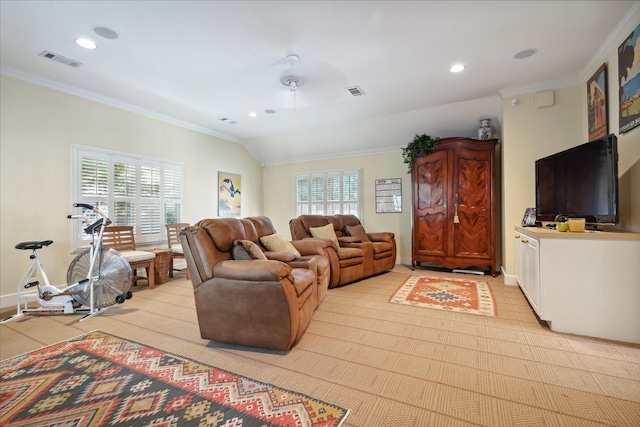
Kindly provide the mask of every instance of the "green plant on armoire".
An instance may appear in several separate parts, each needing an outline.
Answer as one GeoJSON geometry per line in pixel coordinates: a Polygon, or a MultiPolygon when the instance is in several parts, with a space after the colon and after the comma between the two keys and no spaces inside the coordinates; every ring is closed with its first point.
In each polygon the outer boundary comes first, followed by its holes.
{"type": "Polygon", "coordinates": [[[408,166],[408,173],[411,173],[417,158],[428,155],[434,152],[440,138],[437,137],[433,138],[430,136],[425,134],[419,135],[417,133],[413,139],[406,147],[402,148],[403,160],[408,166]]]}

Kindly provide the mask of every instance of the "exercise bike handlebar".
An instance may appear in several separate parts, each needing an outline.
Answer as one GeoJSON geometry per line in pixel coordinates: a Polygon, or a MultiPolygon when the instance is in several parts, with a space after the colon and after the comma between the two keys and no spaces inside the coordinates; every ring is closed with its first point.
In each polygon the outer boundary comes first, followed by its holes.
{"type": "Polygon", "coordinates": [[[84,208],[92,211],[99,215],[102,218],[98,218],[95,222],[91,223],[89,219],[85,216],[81,214],[73,214],[66,216],[70,219],[82,219],[86,224],[90,224],[83,230],[87,234],[92,234],[104,224],[105,227],[113,222],[105,215],[105,214],[95,207],[91,205],[83,203],[74,203],[73,206],[78,207],[84,208]]]}

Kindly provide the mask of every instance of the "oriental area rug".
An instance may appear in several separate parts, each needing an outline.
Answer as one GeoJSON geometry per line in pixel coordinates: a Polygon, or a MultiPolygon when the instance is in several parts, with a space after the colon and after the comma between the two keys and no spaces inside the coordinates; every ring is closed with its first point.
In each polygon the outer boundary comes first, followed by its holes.
{"type": "Polygon", "coordinates": [[[491,289],[488,282],[462,279],[410,276],[392,295],[388,301],[394,303],[465,313],[497,317],[497,306],[491,289]]]}
{"type": "Polygon", "coordinates": [[[247,427],[284,426],[340,426],[349,414],[347,410],[304,395],[263,383],[182,357],[98,331],[84,335],[0,362],[0,425],[5,426],[203,426],[247,427]]]}

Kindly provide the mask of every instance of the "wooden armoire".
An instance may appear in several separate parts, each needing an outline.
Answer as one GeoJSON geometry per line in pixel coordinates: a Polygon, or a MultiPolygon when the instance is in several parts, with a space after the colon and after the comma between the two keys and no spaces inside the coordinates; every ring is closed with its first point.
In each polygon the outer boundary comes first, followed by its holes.
{"type": "Polygon", "coordinates": [[[495,151],[497,140],[482,140],[455,137],[441,139],[434,153],[417,159],[412,174],[412,200],[413,204],[412,239],[412,268],[423,263],[434,266],[455,269],[477,269],[497,275],[496,246],[497,208],[495,151]]]}

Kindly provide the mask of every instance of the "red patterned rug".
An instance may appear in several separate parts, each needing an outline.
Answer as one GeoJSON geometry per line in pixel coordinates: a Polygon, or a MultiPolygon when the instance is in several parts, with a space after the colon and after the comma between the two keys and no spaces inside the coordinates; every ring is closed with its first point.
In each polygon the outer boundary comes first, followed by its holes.
{"type": "Polygon", "coordinates": [[[316,426],[340,426],[347,416],[347,410],[304,395],[259,382],[179,356],[101,332],[95,331],[79,337],[0,362],[0,426],[156,426],[160,427],[189,426],[215,427],[316,426]]]}
{"type": "Polygon", "coordinates": [[[495,317],[497,316],[497,306],[488,282],[458,279],[410,276],[394,293],[388,300],[390,302],[437,309],[495,317]]]}

